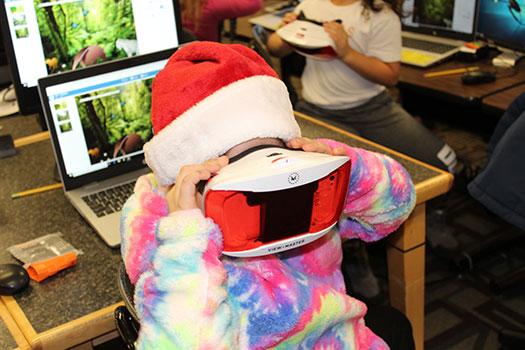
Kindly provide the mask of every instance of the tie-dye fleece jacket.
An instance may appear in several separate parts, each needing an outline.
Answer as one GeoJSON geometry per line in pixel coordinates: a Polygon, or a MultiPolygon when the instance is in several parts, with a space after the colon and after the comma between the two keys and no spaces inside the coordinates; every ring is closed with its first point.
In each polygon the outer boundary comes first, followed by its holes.
{"type": "Polygon", "coordinates": [[[134,300],[141,325],[139,337],[136,345],[138,349],[208,349],[212,350],[231,349],[388,349],[387,345],[366,326],[363,318],[367,309],[364,303],[347,295],[340,267],[342,259],[341,238],[358,238],[368,242],[381,239],[399,227],[408,216],[415,205],[415,190],[409,175],[399,163],[385,155],[347,146],[331,140],[319,140],[333,147],[344,146],[352,162],[348,196],[338,228],[339,234],[334,230],[314,242],[279,254],[248,258],[235,258],[221,255],[222,239],[220,228],[210,219],[205,218],[198,209],[169,213],[165,199],[166,189],[158,186],[152,173],[137,180],[134,193],[123,208],[121,224],[122,240],[121,251],[130,280],[136,286],[134,300]]]}

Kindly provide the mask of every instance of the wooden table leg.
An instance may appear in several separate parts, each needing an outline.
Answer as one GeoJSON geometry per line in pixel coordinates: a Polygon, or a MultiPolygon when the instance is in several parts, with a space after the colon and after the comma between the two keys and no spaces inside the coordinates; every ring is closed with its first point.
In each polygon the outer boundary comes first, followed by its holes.
{"type": "Polygon", "coordinates": [[[417,205],[411,215],[399,229],[389,237],[389,242],[387,250],[387,255],[389,279],[389,287],[390,301],[391,305],[404,313],[410,321],[413,329],[413,333],[416,346],[416,350],[423,350],[424,346],[424,314],[425,260],[425,204],[423,203],[417,205]]]}

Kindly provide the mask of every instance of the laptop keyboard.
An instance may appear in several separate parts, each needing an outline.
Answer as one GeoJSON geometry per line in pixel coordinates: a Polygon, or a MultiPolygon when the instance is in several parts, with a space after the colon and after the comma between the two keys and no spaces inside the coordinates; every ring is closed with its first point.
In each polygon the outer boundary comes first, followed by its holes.
{"type": "Polygon", "coordinates": [[[432,52],[440,54],[447,52],[456,48],[456,46],[440,43],[405,37],[402,37],[402,46],[404,47],[422,50],[425,51],[432,52]]]}
{"type": "Polygon", "coordinates": [[[107,189],[82,197],[84,201],[93,211],[98,217],[101,217],[121,210],[123,205],[133,192],[135,182],[136,181],[120,185],[107,189]]]}

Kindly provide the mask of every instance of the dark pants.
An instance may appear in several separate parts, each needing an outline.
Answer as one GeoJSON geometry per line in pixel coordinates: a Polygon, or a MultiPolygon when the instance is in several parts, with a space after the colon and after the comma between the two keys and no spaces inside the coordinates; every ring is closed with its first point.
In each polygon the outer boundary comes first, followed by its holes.
{"type": "Polygon", "coordinates": [[[374,333],[380,337],[390,346],[391,350],[415,350],[415,345],[410,322],[403,313],[393,307],[380,305],[382,306],[371,306],[365,316],[365,323],[374,333]]]}
{"type": "Polygon", "coordinates": [[[414,118],[397,103],[392,98],[388,91],[384,91],[362,105],[350,109],[336,110],[325,109],[302,100],[297,103],[295,110],[334,125],[351,133],[355,134],[412,157],[416,159],[447,171],[454,172],[456,164],[456,156],[454,151],[442,140],[435,134],[414,118]]]}
{"type": "Polygon", "coordinates": [[[496,126],[487,147],[487,154],[488,160],[482,171],[468,185],[468,190],[471,196],[504,220],[525,232],[525,120],[525,91],[511,103],[511,104],[496,126]]]}

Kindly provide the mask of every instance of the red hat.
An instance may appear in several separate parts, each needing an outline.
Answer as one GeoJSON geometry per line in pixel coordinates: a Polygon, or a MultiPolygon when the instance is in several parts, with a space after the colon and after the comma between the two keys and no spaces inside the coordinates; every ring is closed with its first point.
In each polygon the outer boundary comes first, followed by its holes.
{"type": "Polygon", "coordinates": [[[221,155],[236,145],[254,138],[276,137],[286,141],[301,135],[300,129],[294,117],[293,110],[285,84],[281,81],[273,69],[254,51],[245,46],[236,44],[231,45],[214,42],[195,42],[186,45],[177,50],[167,63],[164,69],[158,73],[153,83],[151,118],[155,136],[144,147],[146,162],[155,174],[159,185],[166,186],[173,184],[182,166],[190,164],[197,164],[221,155]]]}

